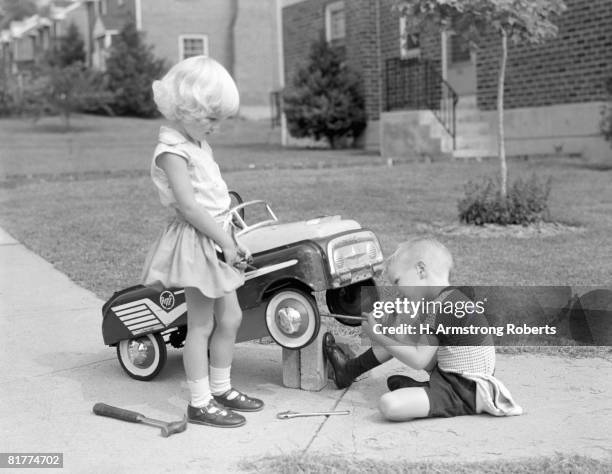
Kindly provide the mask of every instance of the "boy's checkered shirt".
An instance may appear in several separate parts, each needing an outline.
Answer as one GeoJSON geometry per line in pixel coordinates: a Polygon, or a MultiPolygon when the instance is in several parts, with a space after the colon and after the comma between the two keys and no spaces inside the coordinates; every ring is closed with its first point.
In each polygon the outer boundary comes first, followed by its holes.
{"type": "MultiPolygon", "coordinates": [[[[448,372],[460,373],[465,372],[492,375],[495,368],[495,348],[491,336],[479,334],[461,335],[453,334],[451,330],[448,334],[438,335],[439,343],[437,354],[437,361],[439,369],[448,372]]],[[[471,314],[467,317],[458,317],[451,313],[433,313],[426,316],[426,323],[432,327],[436,327],[441,324],[445,327],[453,327],[470,325],[488,327],[488,323],[485,314],[471,314]]],[[[468,297],[457,288],[446,288],[435,300],[443,303],[450,301],[454,303],[462,301],[469,301],[468,297]]]]}

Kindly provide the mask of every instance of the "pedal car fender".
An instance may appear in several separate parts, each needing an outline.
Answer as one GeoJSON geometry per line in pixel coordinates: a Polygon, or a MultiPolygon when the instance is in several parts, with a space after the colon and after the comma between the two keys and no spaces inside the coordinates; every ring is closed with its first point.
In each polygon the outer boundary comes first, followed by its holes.
{"type": "Polygon", "coordinates": [[[106,345],[114,345],[122,340],[166,330],[186,323],[186,306],[184,290],[175,288],[159,291],[151,287],[139,285],[115,293],[104,305],[102,309],[103,316],[102,327],[103,338],[106,345]]]}

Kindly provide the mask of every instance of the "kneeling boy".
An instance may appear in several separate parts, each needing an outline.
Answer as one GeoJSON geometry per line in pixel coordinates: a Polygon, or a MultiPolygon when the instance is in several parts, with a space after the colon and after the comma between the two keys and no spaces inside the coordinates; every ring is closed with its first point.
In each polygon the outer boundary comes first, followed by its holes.
{"type": "MultiPolygon", "coordinates": [[[[348,359],[329,332],[324,336],[324,352],[332,367],[337,388],[349,387],[356,377],[395,357],[412,369],[425,369],[431,372],[429,382],[418,382],[406,376],[396,375],[389,377],[387,384],[391,391],[380,398],[379,409],[387,420],[400,421],[423,417],[447,417],[487,412],[494,415],[514,415],[522,413],[503,384],[493,376],[495,365],[495,350],[491,336],[484,331],[477,334],[450,328],[470,326],[489,327],[484,312],[436,311],[422,315],[420,322],[434,329],[439,327],[452,329],[422,337],[419,341],[401,342],[372,330],[377,320],[370,314],[362,327],[373,343],[371,348],[354,359],[348,359]]],[[[387,262],[386,271],[390,283],[397,286],[402,296],[413,301],[438,302],[437,308],[461,308],[471,299],[461,290],[450,286],[450,275],[453,265],[452,255],[444,245],[433,239],[417,239],[400,245],[387,262]]]]}

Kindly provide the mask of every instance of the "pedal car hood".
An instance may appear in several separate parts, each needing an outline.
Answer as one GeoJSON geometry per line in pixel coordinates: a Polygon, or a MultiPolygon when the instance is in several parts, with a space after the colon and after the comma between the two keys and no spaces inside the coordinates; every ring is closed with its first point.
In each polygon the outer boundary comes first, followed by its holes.
{"type": "Polygon", "coordinates": [[[354,220],[342,219],[341,216],[328,216],[305,221],[301,221],[289,223],[280,223],[267,226],[253,230],[238,237],[238,240],[243,244],[254,254],[300,241],[317,239],[326,237],[350,230],[356,230],[361,229],[360,224],[354,220]]]}

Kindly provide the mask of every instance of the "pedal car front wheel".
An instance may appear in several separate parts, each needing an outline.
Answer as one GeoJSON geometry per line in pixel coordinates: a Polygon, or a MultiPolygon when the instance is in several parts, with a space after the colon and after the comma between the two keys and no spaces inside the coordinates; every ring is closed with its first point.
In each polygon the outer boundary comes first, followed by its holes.
{"type": "Polygon", "coordinates": [[[167,357],[167,352],[165,343],[163,337],[158,333],[153,334],[149,334],[136,338],[120,341],[117,345],[117,356],[122,367],[129,376],[137,380],[146,381],[152,380],[162,369],[165,364],[167,357]]]}
{"type": "Polygon", "coordinates": [[[290,349],[299,349],[305,347],[315,339],[319,331],[320,325],[320,317],[313,298],[296,289],[288,289],[276,293],[268,302],[265,316],[267,329],[274,341],[283,347],[290,349]]]}

